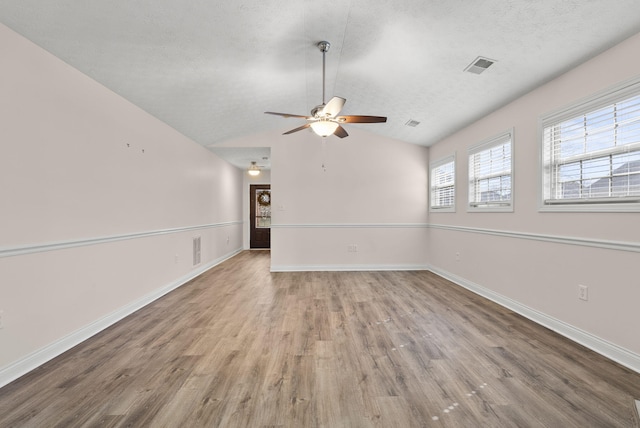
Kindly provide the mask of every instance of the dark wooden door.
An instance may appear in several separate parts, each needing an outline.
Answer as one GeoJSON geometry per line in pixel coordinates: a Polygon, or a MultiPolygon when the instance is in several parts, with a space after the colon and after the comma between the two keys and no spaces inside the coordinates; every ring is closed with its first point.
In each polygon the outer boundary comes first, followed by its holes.
{"type": "Polygon", "coordinates": [[[250,185],[250,248],[270,248],[271,205],[271,198],[270,185],[250,185]]]}

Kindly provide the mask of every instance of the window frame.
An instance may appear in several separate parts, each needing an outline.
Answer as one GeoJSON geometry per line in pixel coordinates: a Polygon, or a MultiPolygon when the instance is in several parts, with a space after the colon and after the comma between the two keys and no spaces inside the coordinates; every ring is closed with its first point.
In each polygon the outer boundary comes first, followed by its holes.
{"type": "MultiPolygon", "coordinates": [[[[429,212],[456,212],[456,157],[455,153],[430,163],[429,166],[429,212]],[[451,163],[453,166],[453,171],[452,175],[453,179],[453,185],[452,204],[450,205],[434,206],[434,191],[436,188],[433,178],[433,174],[436,169],[451,163]]],[[[438,187],[443,189],[444,186],[438,187]]]]}
{"type": "MultiPolygon", "coordinates": [[[[539,117],[538,124],[538,136],[540,151],[539,212],[640,212],[640,196],[636,196],[617,198],[612,197],[575,199],[553,199],[549,198],[553,184],[551,176],[554,167],[550,159],[551,151],[545,140],[545,128],[547,128],[578,117],[582,115],[587,115],[598,110],[640,95],[640,77],[637,77],[604,90],[557,110],[548,113],[539,117]]],[[[612,153],[620,149],[610,149],[612,153]]],[[[634,143],[634,147],[640,143],[634,143]]]]}
{"type": "Polygon", "coordinates": [[[468,148],[468,178],[467,207],[467,212],[514,212],[514,180],[515,158],[514,153],[515,131],[513,127],[468,148]],[[509,175],[511,184],[510,187],[510,199],[507,201],[498,201],[482,203],[471,200],[472,192],[476,194],[476,179],[472,172],[473,165],[472,161],[472,157],[477,154],[502,145],[506,142],[507,138],[510,145],[510,157],[509,161],[510,165],[509,175]]]}

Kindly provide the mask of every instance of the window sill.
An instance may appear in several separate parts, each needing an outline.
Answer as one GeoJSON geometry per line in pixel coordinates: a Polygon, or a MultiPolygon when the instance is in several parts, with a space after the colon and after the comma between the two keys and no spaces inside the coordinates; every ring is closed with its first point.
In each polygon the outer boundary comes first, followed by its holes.
{"type": "Polygon", "coordinates": [[[488,212],[505,212],[510,213],[514,212],[514,208],[512,204],[507,206],[467,206],[467,212],[471,213],[488,212]]]}
{"type": "Polygon", "coordinates": [[[539,208],[538,212],[640,212],[640,202],[629,202],[627,203],[566,203],[542,204],[539,208]]]}
{"type": "Polygon", "coordinates": [[[455,207],[444,207],[440,208],[434,207],[430,207],[429,210],[429,212],[434,213],[452,213],[456,212],[455,207]]]}

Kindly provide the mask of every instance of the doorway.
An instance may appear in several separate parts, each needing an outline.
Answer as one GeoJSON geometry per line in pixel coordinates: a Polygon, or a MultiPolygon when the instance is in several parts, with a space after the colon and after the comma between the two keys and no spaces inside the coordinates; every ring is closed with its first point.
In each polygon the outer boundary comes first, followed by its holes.
{"type": "Polygon", "coordinates": [[[266,249],[270,248],[271,205],[271,198],[270,185],[266,184],[250,185],[250,248],[259,248],[266,249]]]}

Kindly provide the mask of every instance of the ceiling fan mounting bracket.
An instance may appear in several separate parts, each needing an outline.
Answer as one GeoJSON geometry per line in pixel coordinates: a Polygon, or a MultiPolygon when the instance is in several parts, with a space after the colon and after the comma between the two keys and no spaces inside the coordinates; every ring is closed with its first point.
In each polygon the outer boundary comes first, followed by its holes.
{"type": "Polygon", "coordinates": [[[329,49],[331,45],[330,44],[328,41],[321,41],[317,43],[317,47],[319,48],[321,52],[326,53],[329,49]]]}

